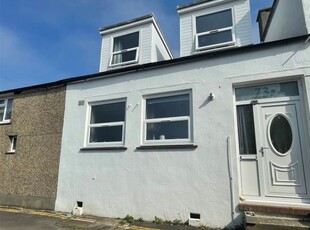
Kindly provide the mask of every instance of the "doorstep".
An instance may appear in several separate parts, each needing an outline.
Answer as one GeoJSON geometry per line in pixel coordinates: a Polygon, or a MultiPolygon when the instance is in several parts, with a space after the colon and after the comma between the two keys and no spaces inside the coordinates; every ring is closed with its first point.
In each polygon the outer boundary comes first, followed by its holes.
{"type": "Polygon", "coordinates": [[[310,217],[310,204],[297,204],[281,203],[261,202],[248,201],[244,201],[239,204],[239,209],[243,211],[247,211],[261,213],[268,213],[284,215],[303,216],[305,216],[310,217]]]}

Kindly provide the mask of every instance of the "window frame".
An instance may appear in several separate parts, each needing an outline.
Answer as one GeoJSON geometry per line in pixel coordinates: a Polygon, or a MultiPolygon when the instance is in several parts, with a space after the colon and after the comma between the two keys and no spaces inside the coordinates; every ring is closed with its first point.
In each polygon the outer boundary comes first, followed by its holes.
{"type": "Polygon", "coordinates": [[[109,67],[114,67],[126,65],[134,64],[138,63],[139,57],[140,40],[141,40],[140,34],[141,34],[139,30],[137,31],[133,31],[128,33],[120,34],[116,36],[112,36],[111,39],[111,50],[110,54],[109,67]],[[132,34],[135,34],[133,33],[138,33],[138,46],[133,48],[125,49],[118,51],[114,51],[114,46],[115,38],[116,38],[132,34]],[[136,50],[136,55],[134,60],[123,62],[112,64],[114,55],[121,54],[132,51],[135,50],[136,50]]]}
{"type": "Polygon", "coordinates": [[[171,145],[176,145],[193,144],[193,119],[192,96],[192,92],[188,90],[185,91],[160,93],[156,94],[148,95],[143,96],[143,108],[142,113],[143,121],[142,119],[143,124],[142,141],[142,146],[171,145]],[[189,116],[169,117],[149,119],[147,119],[147,115],[146,102],[149,99],[161,98],[165,97],[174,96],[178,96],[180,95],[188,95],[189,97],[189,116]],[[188,123],[188,138],[184,139],[165,139],[151,140],[147,140],[147,124],[152,123],[158,123],[167,122],[172,121],[172,122],[179,121],[187,121],[188,123]]]}
{"type": "Polygon", "coordinates": [[[14,99],[13,97],[9,97],[7,98],[0,98],[0,100],[4,100],[4,103],[2,104],[0,104],[0,108],[4,108],[3,118],[1,122],[0,120],[0,124],[4,124],[12,122],[11,121],[11,116],[10,119],[5,119],[7,113],[8,105],[8,101],[11,100],[12,100],[12,103],[11,114],[13,110],[13,103],[14,99]]]}
{"type": "Polygon", "coordinates": [[[203,14],[195,15],[193,21],[195,46],[196,51],[200,51],[223,47],[228,46],[235,46],[236,44],[235,31],[235,25],[234,12],[233,7],[229,7],[231,8],[226,8],[206,13],[208,14],[203,14]],[[232,19],[232,26],[222,28],[208,31],[197,33],[197,27],[196,29],[197,19],[198,17],[210,15],[212,14],[222,12],[227,10],[229,10],[231,11],[232,19]],[[229,30],[231,31],[232,39],[231,41],[226,42],[218,43],[211,45],[203,46],[199,47],[199,43],[198,38],[201,36],[214,34],[226,31],[227,31],[229,30]]]}
{"type": "Polygon", "coordinates": [[[126,118],[126,114],[127,102],[126,98],[122,98],[120,99],[105,100],[88,102],[87,105],[86,127],[86,132],[84,144],[84,147],[123,147],[125,144],[125,134],[126,118]],[[106,122],[94,124],[90,124],[91,118],[91,114],[92,106],[108,104],[119,103],[119,102],[123,102],[125,103],[124,107],[125,106],[124,110],[125,112],[124,117],[124,121],[112,122],[106,122]],[[116,126],[122,126],[122,140],[120,141],[106,142],[99,142],[91,143],[90,140],[90,133],[91,128],[102,127],[114,127],[116,126]]]}

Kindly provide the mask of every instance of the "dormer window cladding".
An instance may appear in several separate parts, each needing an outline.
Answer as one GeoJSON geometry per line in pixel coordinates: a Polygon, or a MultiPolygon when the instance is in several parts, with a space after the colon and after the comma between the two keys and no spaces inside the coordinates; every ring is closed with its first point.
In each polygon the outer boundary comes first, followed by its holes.
{"type": "Polygon", "coordinates": [[[114,37],[113,42],[113,51],[111,55],[110,64],[110,66],[116,66],[129,64],[136,63],[138,62],[139,40],[139,32],[133,32],[135,33],[127,34],[122,36],[116,37],[114,37]]]}
{"type": "Polygon", "coordinates": [[[232,8],[224,10],[196,17],[196,36],[195,34],[196,49],[197,51],[208,49],[225,46],[234,45],[235,43],[234,28],[233,30],[234,25],[232,12],[232,8]]]}

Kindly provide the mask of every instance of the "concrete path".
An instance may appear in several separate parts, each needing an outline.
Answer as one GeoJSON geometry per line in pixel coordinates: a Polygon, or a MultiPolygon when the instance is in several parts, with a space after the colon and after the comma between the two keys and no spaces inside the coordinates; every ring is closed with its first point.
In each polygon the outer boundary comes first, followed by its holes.
{"type": "Polygon", "coordinates": [[[37,216],[36,216],[28,214],[16,213],[4,212],[0,212],[0,229],[3,230],[29,230],[27,229],[40,230],[44,229],[47,230],[55,230],[62,229],[57,227],[57,223],[61,221],[62,220],[55,217],[37,216]]]}
{"type": "Polygon", "coordinates": [[[198,228],[192,227],[185,225],[178,225],[158,224],[150,222],[145,222],[129,224],[120,224],[121,220],[119,219],[104,218],[91,216],[87,216],[75,217],[69,214],[23,209],[16,209],[6,208],[0,207],[0,230],[73,230],[71,229],[78,230],[88,229],[91,230],[111,230],[115,229],[119,230],[123,229],[134,230],[159,230],[163,229],[170,230],[190,230],[207,229],[205,228],[198,228]]]}

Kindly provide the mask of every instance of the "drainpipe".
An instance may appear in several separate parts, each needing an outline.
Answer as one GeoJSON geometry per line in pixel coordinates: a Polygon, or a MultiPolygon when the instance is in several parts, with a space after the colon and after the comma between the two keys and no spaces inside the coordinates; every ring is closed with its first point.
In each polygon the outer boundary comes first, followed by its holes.
{"type": "Polygon", "coordinates": [[[232,137],[228,136],[227,141],[227,152],[228,166],[228,170],[230,183],[230,187],[231,203],[231,215],[233,221],[235,217],[235,201],[234,203],[235,197],[233,183],[234,181],[232,168],[231,163],[231,138],[232,137]]]}

